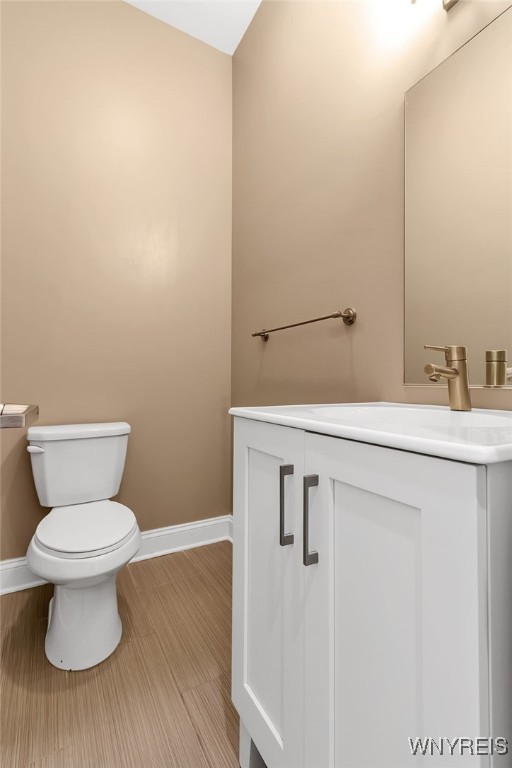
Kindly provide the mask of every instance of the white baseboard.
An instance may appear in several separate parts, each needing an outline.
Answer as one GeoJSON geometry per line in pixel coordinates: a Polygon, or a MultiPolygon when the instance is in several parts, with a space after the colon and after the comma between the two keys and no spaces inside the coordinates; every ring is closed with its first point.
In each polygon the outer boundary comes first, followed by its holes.
{"type": "Polygon", "coordinates": [[[4,594],[38,586],[47,583],[35,575],[29,568],[25,556],[20,558],[8,559],[0,561],[0,594],[4,594]]]}
{"type": "Polygon", "coordinates": [[[211,518],[194,522],[157,529],[142,532],[142,541],[138,553],[131,561],[134,562],[191,548],[206,545],[225,540],[232,540],[232,515],[227,515],[221,517],[211,518]]]}
{"type": "MultiPolygon", "coordinates": [[[[225,540],[232,540],[232,515],[206,519],[184,524],[171,526],[142,532],[142,541],[138,552],[131,562],[139,561],[187,549],[206,545],[225,540]]],[[[0,561],[0,594],[5,594],[41,585],[47,582],[34,575],[29,568],[25,557],[0,561]]]]}

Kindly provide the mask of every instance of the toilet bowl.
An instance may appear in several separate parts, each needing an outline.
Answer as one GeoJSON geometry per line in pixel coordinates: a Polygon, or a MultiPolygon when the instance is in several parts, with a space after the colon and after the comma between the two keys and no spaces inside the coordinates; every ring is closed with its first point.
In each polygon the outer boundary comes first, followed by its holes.
{"type": "Polygon", "coordinates": [[[83,670],[100,663],[114,651],[121,639],[122,627],[117,605],[116,574],[138,551],[141,537],[135,516],[129,508],[109,499],[118,491],[124,464],[129,425],[122,423],[29,428],[28,434],[29,445],[36,488],[41,504],[54,507],[38,526],[28,548],[27,561],[32,572],[56,585],[50,605],[45,650],[48,660],[56,667],[67,670],[83,670]]]}

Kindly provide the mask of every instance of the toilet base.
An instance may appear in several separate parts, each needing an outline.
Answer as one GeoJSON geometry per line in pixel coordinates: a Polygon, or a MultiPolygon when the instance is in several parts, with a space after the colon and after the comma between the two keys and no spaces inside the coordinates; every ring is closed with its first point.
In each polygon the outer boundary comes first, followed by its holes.
{"type": "Polygon", "coordinates": [[[99,664],[115,650],[120,641],[122,633],[122,626],[117,607],[116,575],[114,574],[97,584],[80,588],[65,586],[55,586],[54,596],[51,601],[45,645],[46,656],[52,665],[63,670],[84,670],[99,664]]]}

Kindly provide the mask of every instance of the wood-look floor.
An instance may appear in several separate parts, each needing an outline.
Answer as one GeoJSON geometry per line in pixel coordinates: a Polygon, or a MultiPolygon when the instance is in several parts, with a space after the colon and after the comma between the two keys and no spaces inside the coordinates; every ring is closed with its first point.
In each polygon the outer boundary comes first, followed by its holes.
{"type": "Polygon", "coordinates": [[[238,768],[238,720],[230,698],[231,587],[231,543],[223,542],[136,563],[124,568],[118,576],[119,609],[123,623],[123,639],[113,655],[96,667],[82,672],[65,672],[52,667],[43,654],[48,604],[53,588],[49,585],[0,597],[1,625],[0,703],[1,707],[0,764],[3,768],[226,768],[238,768]]]}

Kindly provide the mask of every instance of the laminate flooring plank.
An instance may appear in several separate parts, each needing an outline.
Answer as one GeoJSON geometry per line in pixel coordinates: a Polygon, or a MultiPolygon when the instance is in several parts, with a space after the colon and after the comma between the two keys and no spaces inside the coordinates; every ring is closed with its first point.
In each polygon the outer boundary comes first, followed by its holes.
{"type": "Polygon", "coordinates": [[[72,688],[69,705],[73,712],[73,720],[69,734],[71,739],[70,750],[72,765],[86,768],[207,768],[207,762],[183,702],[163,659],[163,652],[155,634],[119,646],[114,654],[99,666],[73,675],[72,688]]]}
{"type": "Polygon", "coordinates": [[[151,619],[143,594],[137,590],[133,579],[129,570],[125,568],[118,573],[117,583],[118,607],[123,629],[121,644],[129,641],[150,635],[155,632],[155,628],[151,619]]]}
{"type": "Polygon", "coordinates": [[[225,600],[231,605],[232,582],[232,544],[228,541],[223,541],[209,545],[188,550],[184,553],[194,565],[204,576],[218,580],[220,582],[222,589],[220,593],[221,598],[225,600]]]}
{"type": "Polygon", "coordinates": [[[165,670],[171,666],[161,641],[158,646],[150,639],[144,638],[142,642],[145,647],[151,642],[151,647],[144,648],[145,655],[151,653],[153,662],[150,667],[150,680],[154,694],[167,727],[168,737],[181,760],[178,764],[186,768],[207,768],[208,763],[195,729],[173,675],[166,675],[165,670]]]}
{"type": "Polygon", "coordinates": [[[231,702],[230,687],[230,679],[226,674],[218,678],[202,685],[183,694],[184,701],[208,760],[212,768],[238,768],[239,732],[239,720],[238,715],[231,702]]]}
{"type": "Polygon", "coordinates": [[[152,619],[179,688],[182,692],[215,678],[228,671],[230,666],[231,618],[222,601],[216,598],[216,590],[208,580],[200,575],[178,584],[169,584],[149,592],[148,597],[152,619]]]}
{"type": "Polygon", "coordinates": [[[71,753],[65,748],[50,755],[48,755],[34,762],[30,763],[29,768],[73,768],[71,753]]]}
{"type": "Polygon", "coordinates": [[[168,555],[160,556],[144,560],[129,564],[127,568],[137,590],[142,591],[160,586],[169,583],[175,583],[182,580],[190,578],[191,574],[196,570],[194,563],[187,558],[185,551],[181,551],[168,555]]]}
{"type": "Polygon", "coordinates": [[[65,746],[65,737],[68,712],[65,700],[66,690],[66,675],[48,663],[44,653],[44,642],[47,626],[47,620],[27,621],[24,612],[22,621],[11,626],[3,633],[2,644],[0,678],[1,704],[0,718],[1,766],[5,768],[13,768],[26,765],[45,755],[53,753],[65,746]]]}
{"type": "Polygon", "coordinates": [[[0,634],[2,635],[11,627],[15,624],[26,623],[31,623],[48,617],[48,606],[54,590],[53,585],[46,584],[41,586],[30,589],[22,590],[1,596],[0,601],[0,634]]]}

